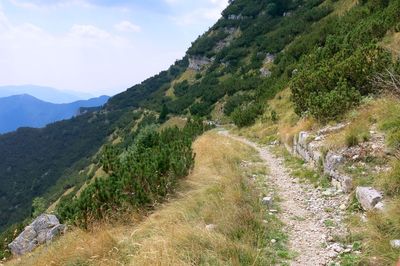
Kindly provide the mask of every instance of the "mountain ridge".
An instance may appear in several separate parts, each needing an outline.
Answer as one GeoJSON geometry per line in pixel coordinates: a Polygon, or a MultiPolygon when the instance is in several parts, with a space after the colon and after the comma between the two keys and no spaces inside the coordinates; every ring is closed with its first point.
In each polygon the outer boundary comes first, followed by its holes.
{"type": "Polygon", "coordinates": [[[60,104],[65,103],[70,103],[76,101],[88,99],[96,97],[88,93],[78,92],[70,90],[61,90],[51,87],[27,84],[25,85],[14,85],[0,86],[0,97],[6,97],[15,95],[28,94],[43,101],[48,102],[60,104]]]}
{"type": "Polygon", "coordinates": [[[83,107],[96,107],[104,105],[110,97],[106,96],[102,96],[86,100],[81,100],[69,103],[61,104],[57,104],[43,101],[35,97],[28,94],[23,94],[19,95],[16,95],[0,98],[0,134],[2,134],[13,131],[20,127],[31,127],[38,128],[43,127],[50,123],[70,118],[79,114],[79,109],[83,107]]]}

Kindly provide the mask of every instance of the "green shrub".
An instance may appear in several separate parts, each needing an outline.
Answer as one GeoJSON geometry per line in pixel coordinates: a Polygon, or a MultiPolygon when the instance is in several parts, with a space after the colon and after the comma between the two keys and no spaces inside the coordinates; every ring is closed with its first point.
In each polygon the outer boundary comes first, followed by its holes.
{"type": "Polygon", "coordinates": [[[107,178],[97,178],[85,188],[79,196],[74,198],[71,194],[62,198],[57,207],[57,212],[61,220],[77,225],[86,227],[96,220],[111,217],[116,210],[123,210],[131,207],[136,208],[143,208],[163,199],[167,194],[172,192],[178,180],[186,176],[194,164],[194,157],[191,146],[194,138],[206,129],[201,121],[188,121],[184,129],[168,128],[159,133],[155,127],[144,127],[136,137],[133,144],[119,155],[112,147],[105,148],[102,160],[103,167],[111,176],[107,178]]]}
{"type": "Polygon", "coordinates": [[[46,210],[46,202],[44,198],[40,197],[37,197],[33,199],[32,206],[32,217],[35,218],[39,216],[41,214],[46,210]]]}
{"type": "Polygon", "coordinates": [[[263,108],[262,104],[253,102],[245,105],[243,105],[235,109],[231,116],[233,121],[236,126],[240,127],[244,127],[252,125],[256,120],[263,112],[263,108]]]}
{"type": "Polygon", "coordinates": [[[338,118],[346,111],[358,104],[361,98],[359,92],[354,88],[349,88],[345,82],[340,82],[333,90],[326,92],[323,91],[314,93],[311,94],[309,101],[309,111],[313,116],[319,120],[324,122],[338,118]]]}
{"type": "Polygon", "coordinates": [[[240,93],[238,93],[234,95],[230,97],[229,97],[224,106],[224,114],[228,116],[232,114],[234,110],[240,106],[244,103],[249,101],[250,100],[250,96],[246,94],[240,93]]]}

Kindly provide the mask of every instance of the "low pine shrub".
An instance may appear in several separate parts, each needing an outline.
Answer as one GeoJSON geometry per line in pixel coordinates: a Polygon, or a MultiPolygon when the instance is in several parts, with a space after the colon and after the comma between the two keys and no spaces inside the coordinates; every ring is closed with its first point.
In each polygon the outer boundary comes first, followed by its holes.
{"type": "Polygon", "coordinates": [[[263,112],[264,108],[263,108],[262,104],[253,102],[245,105],[243,105],[235,109],[231,116],[233,121],[235,125],[241,128],[244,127],[252,125],[261,114],[262,116],[263,112]]]}
{"type": "Polygon", "coordinates": [[[110,217],[116,212],[131,208],[144,208],[164,199],[167,195],[173,191],[179,179],[187,176],[194,164],[194,156],[191,146],[194,139],[206,129],[201,120],[189,121],[183,129],[173,128],[167,128],[160,132],[154,127],[143,128],[136,137],[132,145],[121,154],[115,151],[113,146],[108,146],[104,149],[101,161],[104,170],[109,174],[109,178],[98,178],[86,187],[78,197],[69,196],[62,198],[57,208],[57,213],[62,220],[76,225],[86,227],[94,221],[110,217]]]}

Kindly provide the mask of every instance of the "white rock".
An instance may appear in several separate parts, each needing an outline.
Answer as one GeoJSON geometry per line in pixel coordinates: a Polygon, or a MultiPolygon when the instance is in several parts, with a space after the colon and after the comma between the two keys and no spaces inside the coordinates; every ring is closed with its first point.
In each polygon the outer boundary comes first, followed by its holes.
{"type": "Polygon", "coordinates": [[[322,137],[321,136],[317,136],[315,139],[315,141],[321,141],[322,139],[322,137]]]}
{"type": "Polygon", "coordinates": [[[345,251],[344,249],[342,253],[349,253],[353,250],[350,248],[346,248],[345,251]]]}
{"type": "Polygon", "coordinates": [[[335,243],[331,245],[330,244],[329,249],[334,251],[338,253],[340,253],[344,250],[343,249],[339,243],[335,243]]]}
{"type": "Polygon", "coordinates": [[[361,222],[365,223],[368,222],[368,219],[365,214],[361,214],[360,217],[361,222]]]}
{"type": "Polygon", "coordinates": [[[390,243],[393,248],[399,249],[400,247],[400,240],[398,239],[394,240],[391,240],[390,243]]]}
{"type": "Polygon", "coordinates": [[[277,242],[275,239],[271,239],[271,243],[273,244],[277,242]]]}
{"type": "Polygon", "coordinates": [[[262,202],[263,204],[268,206],[268,208],[272,207],[273,202],[273,198],[269,196],[265,197],[262,199],[262,202]]]}
{"type": "Polygon", "coordinates": [[[374,207],[374,209],[379,211],[383,211],[385,206],[383,202],[378,202],[374,207]]]}
{"type": "Polygon", "coordinates": [[[209,225],[205,225],[207,226],[205,227],[207,231],[214,231],[217,227],[217,225],[213,224],[207,224],[209,225]]]}
{"type": "Polygon", "coordinates": [[[357,187],[356,192],[356,196],[359,202],[365,211],[366,210],[372,210],[378,203],[382,201],[382,194],[376,190],[370,187],[357,187]]]}

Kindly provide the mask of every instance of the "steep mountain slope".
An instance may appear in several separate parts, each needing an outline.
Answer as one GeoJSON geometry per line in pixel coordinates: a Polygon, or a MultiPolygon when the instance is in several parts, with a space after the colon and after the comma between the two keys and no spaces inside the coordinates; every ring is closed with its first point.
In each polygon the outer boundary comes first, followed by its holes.
{"type": "Polygon", "coordinates": [[[41,86],[31,85],[22,85],[18,86],[0,86],[0,97],[6,97],[15,95],[28,94],[43,101],[54,103],[68,103],[80,100],[85,99],[93,98],[93,95],[77,92],[71,91],[67,91],[59,90],[54,88],[41,86]]]}
{"type": "MultiPolygon", "coordinates": [[[[164,122],[170,116],[198,116],[223,122],[233,122],[239,127],[245,127],[258,122],[257,126],[274,125],[258,134],[274,141],[280,124],[285,129],[299,126],[305,118],[321,124],[342,119],[346,113],[378,93],[372,81],[377,77],[390,78],[384,75],[386,70],[392,73],[399,73],[400,68],[397,58],[382,45],[382,40],[400,30],[400,1],[391,0],[365,0],[361,1],[341,0],[234,0],[223,13],[220,20],[194,42],[183,59],[178,61],[167,70],[111,98],[103,110],[51,125],[41,130],[22,130],[0,137],[0,185],[3,210],[0,214],[3,227],[30,215],[30,203],[35,196],[44,196],[49,203],[53,202],[68,188],[75,188],[59,202],[58,214],[69,223],[86,226],[92,219],[105,218],[127,206],[141,207],[155,204],[160,196],[146,186],[146,182],[160,181],[160,176],[149,170],[155,167],[138,156],[136,143],[146,151],[146,156],[163,167],[164,157],[155,159],[147,152],[161,149],[165,143],[158,141],[159,135],[152,130],[142,128],[164,122]],[[273,100],[285,103],[283,107],[278,104],[274,105],[269,101],[280,91],[289,92],[278,96],[273,100]],[[106,185],[116,186],[118,193],[111,193],[106,185]],[[139,194],[131,187],[145,184],[139,194]]],[[[393,134],[394,142],[399,144],[398,135],[393,134]]],[[[398,127],[391,125],[391,131],[398,127]]]]}
{"type": "Polygon", "coordinates": [[[20,127],[34,127],[39,128],[51,123],[62,120],[71,118],[79,114],[81,107],[100,107],[104,105],[110,97],[106,96],[102,96],[86,100],[77,101],[72,103],[64,104],[56,104],[42,101],[32,96],[25,94],[21,95],[16,95],[3,98],[0,98],[0,134],[13,131],[20,127]]]}
{"type": "MultiPolygon", "coordinates": [[[[129,102],[133,106],[127,105],[115,110],[106,107],[99,111],[93,113],[89,112],[74,118],[51,124],[42,129],[23,128],[11,133],[0,135],[0,148],[2,152],[0,156],[0,229],[3,229],[9,225],[23,220],[31,214],[32,198],[45,195],[47,202],[55,201],[67,189],[76,185],[81,186],[93,173],[80,172],[93,161],[98,164],[98,159],[93,157],[98,152],[100,147],[108,141],[123,137],[128,143],[133,138],[130,134],[133,127],[139,124],[144,125],[155,122],[154,115],[149,115],[147,120],[142,117],[143,112],[134,108],[142,98],[150,97],[152,91],[142,91],[143,97],[130,98],[123,93],[121,97],[129,102]]],[[[182,62],[171,67],[171,69],[159,75],[166,78],[162,82],[167,82],[177,77],[185,66],[182,62]]],[[[142,84],[153,84],[152,81],[157,79],[152,78],[142,84]]],[[[157,84],[153,85],[158,88],[157,84]]]]}

